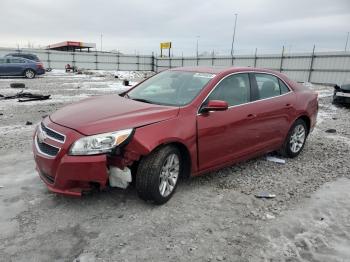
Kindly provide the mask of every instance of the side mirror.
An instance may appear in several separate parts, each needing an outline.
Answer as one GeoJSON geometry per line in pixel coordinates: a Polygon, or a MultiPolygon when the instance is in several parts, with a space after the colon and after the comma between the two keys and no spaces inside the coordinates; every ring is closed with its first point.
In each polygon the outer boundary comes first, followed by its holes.
{"type": "Polygon", "coordinates": [[[226,101],[218,100],[209,100],[207,104],[202,107],[201,112],[218,111],[224,111],[228,109],[228,103],[226,101]]]}

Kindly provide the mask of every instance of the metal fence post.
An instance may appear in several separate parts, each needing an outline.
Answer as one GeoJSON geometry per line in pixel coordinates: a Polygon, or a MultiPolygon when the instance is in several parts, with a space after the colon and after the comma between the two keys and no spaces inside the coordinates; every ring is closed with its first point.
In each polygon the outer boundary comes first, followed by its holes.
{"type": "Polygon", "coordinates": [[[212,62],[211,60],[211,65],[214,66],[214,63],[215,55],[213,50],[212,55],[212,60],[211,58],[212,62]]]}
{"type": "Polygon", "coordinates": [[[96,50],[95,57],[95,69],[98,70],[98,53],[96,50]]]}
{"type": "Polygon", "coordinates": [[[155,61],[154,52],[152,52],[151,64],[151,68],[152,72],[155,72],[155,61]]]}
{"type": "Polygon", "coordinates": [[[75,53],[74,52],[70,53],[72,54],[72,66],[75,66],[76,61],[75,60],[75,53]]]}
{"type": "Polygon", "coordinates": [[[137,64],[136,62],[137,66],[137,71],[140,71],[140,65],[139,67],[140,63],[140,59],[139,55],[136,56],[137,60],[137,64]]]}
{"type": "Polygon", "coordinates": [[[121,70],[120,69],[120,55],[121,54],[117,53],[117,71],[121,70]]]}
{"type": "Polygon", "coordinates": [[[50,50],[47,51],[47,55],[48,61],[47,59],[48,63],[48,68],[51,68],[51,64],[50,55],[50,50]]]}
{"type": "Polygon", "coordinates": [[[308,82],[310,82],[313,69],[314,60],[315,54],[315,46],[314,44],[312,53],[311,58],[309,71],[308,78],[308,82]]]}
{"type": "Polygon", "coordinates": [[[172,66],[172,61],[170,55],[169,57],[169,67],[171,70],[172,66]]]}
{"type": "Polygon", "coordinates": [[[182,63],[182,68],[184,65],[184,58],[182,53],[182,59],[181,57],[182,63]]]}
{"type": "Polygon", "coordinates": [[[254,69],[256,67],[257,63],[257,48],[255,49],[254,62],[254,69]]]}
{"type": "Polygon", "coordinates": [[[231,59],[231,66],[235,65],[234,64],[234,58],[232,54],[231,59]]]}
{"type": "Polygon", "coordinates": [[[285,49],[283,45],[282,51],[280,65],[280,67],[279,71],[282,72],[283,68],[283,63],[284,51],[285,49]]]}
{"type": "Polygon", "coordinates": [[[155,59],[156,59],[156,69],[155,67],[156,70],[156,74],[158,71],[158,61],[159,59],[157,55],[155,59]]]}

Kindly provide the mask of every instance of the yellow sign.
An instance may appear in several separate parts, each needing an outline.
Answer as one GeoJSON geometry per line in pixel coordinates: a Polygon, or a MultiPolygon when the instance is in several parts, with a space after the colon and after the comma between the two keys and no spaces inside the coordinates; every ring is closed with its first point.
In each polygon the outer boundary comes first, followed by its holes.
{"type": "Polygon", "coordinates": [[[162,42],[164,43],[160,43],[160,48],[163,49],[170,49],[171,47],[171,42],[162,42]]]}

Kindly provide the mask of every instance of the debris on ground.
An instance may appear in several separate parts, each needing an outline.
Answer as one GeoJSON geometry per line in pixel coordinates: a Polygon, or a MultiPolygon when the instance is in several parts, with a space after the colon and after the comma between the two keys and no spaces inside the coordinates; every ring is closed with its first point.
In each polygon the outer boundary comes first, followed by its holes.
{"type": "Polygon", "coordinates": [[[254,195],[256,196],[254,197],[259,198],[264,198],[269,199],[277,197],[275,196],[277,195],[266,192],[261,192],[254,195]]]}
{"type": "Polygon", "coordinates": [[[4,186],[0,186],[0,188],[4,188],[4,186]]]}
{"type": "Polygon", "coordinates": [[[0,116],[3,116],[3,113],[0,113],[0,116]]]}
{"type": "Polygon", "coordinates": [[[25,88],[25,84],[23,83],[11,83],[10,86],[12,88],[25,88]]]}
{"type": "Polygon", "coordinates": [[[35,94],[21,91],[22,92],[16,93],[18,94],[8,96],[0,95],[1,99],[0,97],[1,100],[16,99],[18,98],[18,102],[25,102],[41,100],[45,100],[50,99],[50,95],[35,94]]]}
{"type": "Polygon", "coordinates": [[[273,156],[269,155],[267,157],[266,155],[266,160],[269,161],[281,164],[285,164],[286,162],[286,160],[273,156]]]}
{"type": "Polygon", "coordinates": [[[26,121],[25,125],[31,125],[34,124],[30,121],[26,121]]]}
{"type": "Polygon", "coordinates": [[[127,79],[123,80],[123,85],[125,86],[129,86],[130,84],[129,85],[129,80],[125,80],[127,79]]]}
{"type": "Polygon", "coordinates": [[[328,129],[324,132],[329,133],[336,133],[336,129],[328,129]]]}
{"type": "Polygon", "coordinates": [[[265,215],[266,219],[271,220],[271,219],[275,219],[275,216],[268,213],[265,215]]]}

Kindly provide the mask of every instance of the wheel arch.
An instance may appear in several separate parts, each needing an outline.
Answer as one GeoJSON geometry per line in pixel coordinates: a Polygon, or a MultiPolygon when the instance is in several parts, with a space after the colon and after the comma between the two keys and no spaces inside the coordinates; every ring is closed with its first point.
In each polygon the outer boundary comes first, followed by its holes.
{"type": "Polygon", "coordinates": [[[192,161],[190,152],[188,148],[183,142],[176,140],[169,140],[171,141],[167,141],[160,144],[154,148],[153,148],[151,152],[158,149],[162,147],[169,146],[174,146],[179,149],[181,156],[183,161],[182,172],[181,171],[183,177],[186,178],[190,177],[191,173],[192,165],[192,161]]]}
{"type": "Polygon", "coordinates": [[[33,71],[35,75],[37,74],[36,70],[32,69],[34,68],[26,67],[28,68],[24,68],[22,74],[23,75],[25,76],[25,72],[28,70],[29,70],[33,71]]]}
{"type": "Polygon", "coordinates": [[[183,162],[182,169],[182,173],[181,171],[182,177],[187,178],[191,176],[192,162],[191,155],[189,150],[187,146],[183,143],[179,141],[169,141],[167,142],[162,144],[157,147],[158,149],[158,147],[171,145],[177,147],[180,151],[181,157],[183,162]]]}
{"type": "Polygon", "coordinates": [[[305,114],[301,114],[303,115],[298,116],[293,123],[297,121],[299,119],[303,120],[305,123],[307,127],[307,134],[311,133],[310,132],[311,125],[311,121],[310,117],[305,114]]]}

